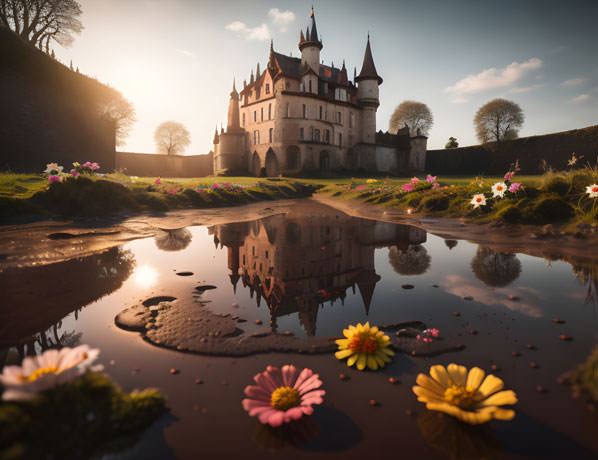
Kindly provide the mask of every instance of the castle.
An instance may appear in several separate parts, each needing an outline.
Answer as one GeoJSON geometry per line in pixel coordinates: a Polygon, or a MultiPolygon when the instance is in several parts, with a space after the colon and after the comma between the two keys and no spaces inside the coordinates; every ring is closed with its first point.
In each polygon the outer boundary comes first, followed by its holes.
{"type": "Polygon", "coordinates": [[[214,138],[214,172],[218,175],[237,174],[241,175],[272,176],[320,171],[321,173],[351,171],[393,174],[408,174],[424,170],[427,141],[426,136],[410,133],[406,126],[396,134],[376,132],[376,112],[379,105],[379,86],[383,81],[374,64],[369,33],[360,74],[354,73],[353,81],[349,80],[344,60],[341,68],[324,65],[319,58],[323,45],[317,30],[315,16],[312,8],[311,21],[305,32],[301,31],[298,47],[301,52],[301,58],[290,57],[276,52],[271,41],[267,70],[260,72],[259,62],[254,76],[252,71],[249,83],[244,82],[242,91],[237,92],[234,81],[228,108],[227,129],[216,130],[214,138]]]}

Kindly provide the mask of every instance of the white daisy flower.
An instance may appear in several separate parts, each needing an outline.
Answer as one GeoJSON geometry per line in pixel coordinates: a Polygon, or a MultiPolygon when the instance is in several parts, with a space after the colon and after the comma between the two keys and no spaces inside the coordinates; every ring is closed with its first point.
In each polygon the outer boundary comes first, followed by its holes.
{"type": "Polygon", "coordinates": [[[470,203],[474,206],[474,210],[475,209],[481,206],[485,206],[486,204],[486,200],[484,194],[477,194],[475,195],[474,195],[470,203]]]}
{"type": "Polygon", "coordinates": [[[587,186],[586,191],[588,194],[590,198],[598,198],[598,184],[592,184],[594,185],[587,186]]]}
{"type": "Polygon", "coordinates": [[[66,347],[60,350],[53,349],[47,350],[40,356],[26,357],[23,361],[21,366],[5,366],[0,377],[0,383],[4,386],[5,390],[2,396],[2,400],[25,400],[30,399],[38,393],[69,381],[80,376],[90,369],[98,370],[97,366],[92,369],[92,364],[99,354],[99,349],[93,349],[86,345],[82,345],[75,348],[66,347]]]}
{"type": "Polygon", "coordinates": [[[55,175],[59,174],[63,171],[63,167],[58,165],[57,163],[51,163],[46,165],[46,169],[43,173],[55,175]]]}
{"type": "Polygon", "coordinates": [[[503,198],[505,193],[508,189],[507,185],[503,182],[496,182],[492,187],[493,197],[498,197],[503,198]]]}

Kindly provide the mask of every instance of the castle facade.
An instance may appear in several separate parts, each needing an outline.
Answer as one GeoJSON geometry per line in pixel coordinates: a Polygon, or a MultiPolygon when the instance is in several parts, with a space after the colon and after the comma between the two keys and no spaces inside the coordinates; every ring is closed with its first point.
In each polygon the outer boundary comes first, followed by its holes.
{"type": "Polygon", "coordinates": [[[412,136],[406,127],[395,135],[376,131],[376,112],[379,105],[379,87],[384,81],[375,68],[369,36],[360,73],[349,80],[344,60],[341,68],[324,65],[320,58],[323,45],[318,33],[314,14],[312,9],[311,22],[305,32],[301,31],[298,47],[301,52],[301,58],[288,56],[276,52],[271,41],[267,70],[260,72],[259,63],[255,74],[251,73],[250,82],[243,82],[243,89],[238,93],[234,83],[229,102],[227,128],[214,135],[214,173],[220,175],[233,174],[263,176],[273,176],[317,171],[321,173],[350,171],[395,174],[408,174],[424,170],[427,138],[420,135],[412,136]]]}

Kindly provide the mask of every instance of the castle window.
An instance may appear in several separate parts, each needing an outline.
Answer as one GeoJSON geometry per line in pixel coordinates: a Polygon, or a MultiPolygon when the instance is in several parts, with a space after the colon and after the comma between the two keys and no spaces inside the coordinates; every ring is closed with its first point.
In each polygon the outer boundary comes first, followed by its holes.
{"type": "Polygon", "coordinates": [[[290,105],[288,102],[286,105],[286,117],[289,118],[290,116],[290,105]]]}
{"type": "Polygon", "coordinates": [[[273,128],[270,128],[269,131],[269,143],[272,143],[273,141],[273,128]]]}
{"type": "Polygon", "coordinates": [[[342,133],[339,133],[338,138],[338,143],[339,147],[342,147],[342,133]]]}
{"type": "Polygon", "coordinates": [[[242,126],[245,126],[245,119],[246,117],[244,112],[242,115],[242,126]]]}
{"type": "Polygon", "coordinates": [[[309,83],[309,92],[312,93],[312,81],[310,78],[309,83]]]}
{"type": "Polygon", "coordinates": [[[350,134],[348,139],[350,147],[352,144],[353,146],[353,136],[351,135],[350,134]]]}
{"type": "Polygon", "coordinates": [[[330,130],[326,129],[325,134],[325,141],[326,143],[330,143],[330,130]]]}
{"type": "Polygon", "coordinates": [[[260,97],[260,88],[257,88],[256,91],[256,99],[259,99],[260,97]]]}
{"type": "Polygon", "coordinates": [[[341,112],[337,112],[337,120],[339,124],[342,124],[341,112]]]}
{"type": "Polygon", "coordinates": [[[307,111],[306,104],[303,104],[302,107],[302,118],[305,119],[306,119],[307,111]]]}
{"type": "Polygon", "coordinates": [[[252,133],[254,133],[254,144],[256,145],[260,143],[260,139],[259,130],[256,130],[252,133]]]}
{"type": "Polygon", "coordinates": [[[287,90],[290,89],[291,84],[290,83],[289,81],[286,81],[286,88],[287,90]]]}
{"type": "Polygon", "coordinates": [[[247,256],[243,255],[242,260],[242,264],[245,265],[246,261],[246,257],[247,256]]]}
{"type": "Polygon", "coordinates": [[[349,128],[352,128],[353,127],[354,119],[354,115],[351,111],[349,118],[349,128]]]}
{"type": "Polygon", "coordinates": [[[304,82],[301,82],[300,85],[300,90],[301,92],[305,92],[305,86],[304,82]]]}
{"type": "Polygon", "coordinates": [[[253,113],[254,117],[252,118],[254,118],[254,122],[258,121],[257,120],[257,113],[255,110],[253,113]]]}
{"type": "Polygon", "coordinates": [[[268,120],[271,120],[271,112],[272,106],[271,102],[268,106],[268,120]]]}
{"type": "Polygon", "coordinates": [[[261,121],[264,121],[264,110],[262,106],[261,111],[261,121]]]}
{"type": "Polygon", "coordinates": [[[252,256],[255,256],[255,246],[253,246],[252,249],[252,256]]]}
{"type": "Polygon", "coordinates": [[[321,105],[319,108],[319,119],[322,120],[323,111],[323,107],[321,105]]]}
{"type": "Polygon", "coordinates": [[[269,257],[269,252],[267,249],[265,252],[265,258],[268,259],[269,257]]]}
{"type": "Polygon", "coordinates": [[[320,130],[318,129],[314,129],[313,132],[313,141],[318,142],[320,142],[320,130]]]}
{"type": "Polygon", "coordinates": [[[303,140],[304,138],[304,129],[302,126],[300,129],[300,140],[303,140]]]}
{"type": "Polygon", "coordinates": [[[267,83],[265,86],[266,89],[265,90],[266,94],[270,94],[270,84],[267,83]]]}

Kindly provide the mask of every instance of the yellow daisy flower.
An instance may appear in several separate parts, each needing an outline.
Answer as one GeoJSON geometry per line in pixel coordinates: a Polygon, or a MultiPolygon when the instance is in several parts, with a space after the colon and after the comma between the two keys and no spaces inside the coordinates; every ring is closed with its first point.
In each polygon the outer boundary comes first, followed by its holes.
{"type": "Polygon", "coordinates": [[[413,391],[418,397],[418,401],[426,403],[426,409],[440,411],[453,416],[464,422],[471,424],[478,424],[485,423],[493,419],[504,420],[511,420],[515,415],[515,410],[505,409],[499,406],[514,404],[518,402],[516,395],[512,390],[503,390],[504,384],[502,380],[492,375],[485,376],[485,372],[477,367],[473,367],[468,372],[466,367],[452,363],[445,367],[441,365],[435,365],[430,367],[430,376],[423,374],[419,374],[416,379],[417,385],[413,387],[413,391]]]}
{"type": "Polygon", "coordinates": [[[335,353],[335,357],[341,360],[347,358],[347,365],[352,367],[355,363],[358,370],[364,370],[366,366],[372,370],[376,370],[380,367],[384,367],[387,363],[391,361],[391,356],[394,356],[394,351],[389,348],[390,344],[390,338],[376,327],[371,327],[367,321],[363,326],[360,322],[355,326],[349,324],[348,328],[343,330],[345,338],[336,340],[339,350],[335,353]]]}

